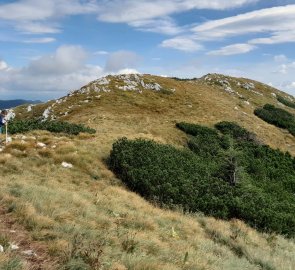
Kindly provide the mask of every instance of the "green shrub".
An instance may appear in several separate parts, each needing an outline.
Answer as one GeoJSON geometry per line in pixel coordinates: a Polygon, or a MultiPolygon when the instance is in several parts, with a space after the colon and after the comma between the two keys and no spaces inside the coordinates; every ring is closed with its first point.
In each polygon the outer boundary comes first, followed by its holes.
{"type": "Polygon", "coordinates": [[[283,104],[289,107],[294,108],[295,108],[295,102],[290,101],[281,96],[277,96],[277,100],[283,104]]]}
{"type": "Polygon", "coordinates": [[[171,79],[173,79],[177,81],[190,81],[199,80],[196,78],[185,78],[171,77],[171,79]]]}
{"type": "Polygon", "coordinates": [[[124,138],[114,143],[109,160],[110,167],[127,185],[130,189],[139,193],[147,199],[168,205],[181,205],[186,211],[202,211],[225,218],[229,218],[229,204],[231,204],[232,190],[228,183],[208,175],[208,167],[199,157],[190,151],[186,150],[178,150],[171,146],[158,144],[154,142],[140,139],[131,141],[124,138]]]}
{"type": "Polygon", "coordinates": [[[254,111],[255,115],[267,122],[281,128],[287,129],[294,137],[295,135],[295,120],[294,115],[285,110],[280,108],[276,108],[275,106],[269,104],[265,104],[263,108],[259,108],[254,111]]]}
{"type": "Polygon", "coordinates": [[[95,133],[95,130],[85,126],[78,124],[74,124],[62,121],[41,121],[37,119],[31,119],[27,120],[14,120],[10,122],[9,123],[8,130],[10,134],[23,133],[34,130],[46,130],[51,132],[60,133],[65,133],[73,135],[77,135],[81,132],[90,133],[95,133]]]}
{"type": "Polygon", "coordinates": [[[244,141],[257,142],[258,144],[258,140],[255,134],[250,132],[244,128],[241,127],[235,123],[231,122],[224,121],[216,124],[215,127],[217,129],[222,133],[225,135],[230,135],[228,136],[232,137],[237,140],[244,141]]]}
{"type": "Polygon", "coordinates": [[[138,193],[147,199],[171,207],[177,205],[181,206],[184,210],[193,212],[200,211],[212,216],[225,219],[234,218],[242,219],[249,224],[264,231],[271,231],[291,236],[295,236],[295,159],[289,154],[274,150],[265,145],[258,144],[252,139],[253,134],[233,123],[223,123],[215,125],[224,133],[219,135],[216,130],[192,124],[180,123],[176,125],[191,135],[188,145],[192,152],[187,149],[181,150],[168,145],[164,145],[141,139],[133,140],[121,139],[114,143],[109,160],[109,166],[124,183],[132,190],[138,193]]]}
{"type": "Polygon", "coordinates": [[[201,135],[208,138],[208,139],[214,137],[218,137],[218,132],[215,130],[211,128],[199,125],[192,124],[184,122],[181,122],[176,124],[176,127],[183,131],[187,134],[194,136],[198,135],[199,136],[201,135]]]}

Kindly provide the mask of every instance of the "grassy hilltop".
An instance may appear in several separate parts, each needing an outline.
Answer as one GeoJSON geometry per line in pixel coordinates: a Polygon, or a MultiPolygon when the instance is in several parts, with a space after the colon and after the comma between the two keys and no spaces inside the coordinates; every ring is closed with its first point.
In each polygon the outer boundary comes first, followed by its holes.
{"type": "MultiPolygon", "coordinates": [[[[17,121],[42,118],[48,121],[63,121],[83,125],[97,132],[73,134],[50,132],[48,127],[19,133],[16,127],[12,142],[1,150],[0,157],[0,201],[0,243],[6,252],[0,252],[0,269],[91,269],[130,270],[261,269],[295,269],[295,245],[294,238],[271,231],[256,229],[254,224],[247,225],[242,219],[220,219],[198,212],[186,212],[178,204],[172,209],[153,201],[149,202],[127,188],[124,183],[110,170],[108,162],[113,143],[120,138],[153,140],[157,143],[170,145],[180,151],[186,151],[188,136],[175,127],[176,123],[185,122],[211,127],[222,121],[235,122],[255,135],[260,143],[290,154],[290,161],[295,154],[295,137],[292,133],[294,110],[294,98],[278,90],[258,82],[242,78],[236,78],[215,74],[210,74],[199,79],[184,80],[146,75],[128,75],[110,76],[95,81],[59,99],[29,107],[25,105],[14,109],[17,121]],[[254,111],[261,110],[267,103],[283,111],[282,117],[273,121],[274,116],[264,111],[262,118],[254,111]],[[62,161],[71,164],[73,168],[63,168],[62,161]],[[12,244],[17,245],[18,249],[13,250],[12,244]],[[287,125],[280,125],[283,120],[287,125]]],[[[59,124],[58,130],[63,130],[59,124]]]]}

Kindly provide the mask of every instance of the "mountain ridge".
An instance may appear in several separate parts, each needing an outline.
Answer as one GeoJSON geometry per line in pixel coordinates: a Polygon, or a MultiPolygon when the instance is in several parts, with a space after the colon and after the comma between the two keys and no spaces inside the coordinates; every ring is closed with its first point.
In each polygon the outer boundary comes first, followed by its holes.
{"type": "MultiPolygon", "coordinates": [[[[294,97],[274,88],[259,82],[243,78],[237,78],[216,74],[209,74],[197,79],[181,79],[147,75],[132,74],[130,75],[112,75],[95,80],[77,90],[72,91],[66,96],[40,105],[34,106],[33,110],[28,112],[28,107],[16,108],[16,116],[24,118],[39,117],[46,119],[58,119],[91,124],[91,118],[84,117],[83,112],[88,115],[105,114],[111,113],[110,118],[117,114],[125,114],[135,118],[134,113],[149,118],[161,115],[167,122],[186,121],[187,117],[197,122],[212,125],[223,120],[235,121],[243,124],[247,128],[261,136],[266,143],[276,148],[295,153],[295,147],[294,136],[287,134],[284,130],[271,126],[255,116],[253,111],[257,108],[269,103],[294,113],[294,109],[286,106],[278,101],[277,97],[282,96],[289,100],[294,102],[294,97]],[[282,136],[284,140],[280,142],[282,136]]],[[[143,125],[142,130],[147,129],[143,125]]]]}
{"type": "Polygon", "coordinates": [[[38,100],[27,100],[19,99],[16,99],[12,100],[0,100],[0,108],[3,109],[9,109],[25,104],[35,104],[42,103],[42,101],[38,100]]]}

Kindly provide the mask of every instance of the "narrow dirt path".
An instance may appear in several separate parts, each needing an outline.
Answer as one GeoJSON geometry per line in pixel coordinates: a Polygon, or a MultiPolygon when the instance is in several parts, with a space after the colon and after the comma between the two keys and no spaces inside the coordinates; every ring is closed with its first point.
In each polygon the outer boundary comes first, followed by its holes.
{"type": "Polygon", "coordinates": [[[7,213],[4,206],[0,206],[0,233],[8,238],[11,244],[17,245],[18,249],[9,251],[13,254],[21,258],[26,264],[25,269],[36,270],[51,270],[56,269],[54,266],[55,264],[52,258],[47,254],[45,245],[39,242],[33,240],[28,231],[26,230],[19,224],[17,222],[11,213],[7,213]]]}

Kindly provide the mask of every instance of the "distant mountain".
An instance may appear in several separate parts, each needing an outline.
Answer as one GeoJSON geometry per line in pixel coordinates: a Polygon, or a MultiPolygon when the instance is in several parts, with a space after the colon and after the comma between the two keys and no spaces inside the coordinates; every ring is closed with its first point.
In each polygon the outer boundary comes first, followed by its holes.
{"type": "Polygon", "coordinates": [[[0,109],[8,109],[25,104],[35,104],[42,103],[42,101],[38,100],[27,100],[18,99],[14,100],[0,100],[0,109]]]}

